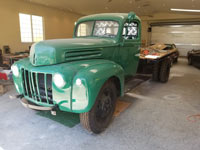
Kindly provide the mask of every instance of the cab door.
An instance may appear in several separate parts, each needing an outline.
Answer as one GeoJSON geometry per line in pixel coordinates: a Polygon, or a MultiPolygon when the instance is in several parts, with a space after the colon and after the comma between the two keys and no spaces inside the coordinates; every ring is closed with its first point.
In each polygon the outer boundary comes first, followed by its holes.
{"type": "Polygon", "coordinates": [[[137,21],[133,21],[131,22],[127,22],[124,24],[122,38],[122,44],[121,44],[119,52],[121,57],[120,58],[122,65],[125,71],[125,75],[133,75],[136,73],[138,65],[139,59],[140,50],[141,42],[141,27],[139,22],[137,21]]]}

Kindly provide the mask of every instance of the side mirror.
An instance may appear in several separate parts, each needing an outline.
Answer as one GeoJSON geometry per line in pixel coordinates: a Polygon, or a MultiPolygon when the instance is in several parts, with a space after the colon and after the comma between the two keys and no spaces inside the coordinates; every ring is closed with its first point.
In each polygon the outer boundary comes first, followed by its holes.
{"type": "Polygon", "coordinates": [[[134,12],[130,12],[128,15],[128,18],[129,22],[133,21],[136,15],[134,12]]]}

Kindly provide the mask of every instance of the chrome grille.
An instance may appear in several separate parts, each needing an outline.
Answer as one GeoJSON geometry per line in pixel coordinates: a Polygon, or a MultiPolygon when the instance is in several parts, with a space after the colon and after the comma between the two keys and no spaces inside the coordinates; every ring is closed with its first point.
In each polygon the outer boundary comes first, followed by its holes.
{"type": "Polygon", "coordinates": [[[53,104],[52,93],[52,75],[50,74],[39,73],[35,72],[31,72],[25,69],[22,69],[22,76],[23,82],[24,96],[27,97],[28,97],[35,101],[43,103],[52,104],[53,104]]]}

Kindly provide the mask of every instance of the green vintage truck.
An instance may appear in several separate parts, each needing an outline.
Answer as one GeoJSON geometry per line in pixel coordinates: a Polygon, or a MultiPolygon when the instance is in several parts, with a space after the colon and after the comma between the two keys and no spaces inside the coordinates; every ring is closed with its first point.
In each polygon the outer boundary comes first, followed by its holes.
{"type": "Polygon", "coordinates": [[[21,60],[12,65],[13,78],[16,89],[24,105],[32,108],[36,108],[44,110],[54,110],[58,109],[64,111],[80,114],[80,119],[83,126],[89,131],[97,134],[103,131],[108,126],[112,119],[115,108],[117,97],[124,95],[124,85],[125,77],[135,74],[138,66],[141,40],[141,23],[139,17],[132,12],[128,14],[124,13],[113,13],[92,15],[80,18],[77,22],[74,31],[73,39],[60,39],[41,41],[32,45],[29,58],[21,60]]]}

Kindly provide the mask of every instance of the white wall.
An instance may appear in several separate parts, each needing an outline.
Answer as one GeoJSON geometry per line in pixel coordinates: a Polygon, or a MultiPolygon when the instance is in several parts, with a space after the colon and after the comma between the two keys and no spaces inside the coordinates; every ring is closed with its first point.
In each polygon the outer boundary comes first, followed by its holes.
{"type": "Polygon", "coordinates": [[[27,2],[16,0],[0,0],[0,48],[2,49],[3,44],[4,45],[9,45],[11,49],[11,52],[23,51],[29,48],[27,47],[33,44],[31,43],[21,43],[20,31],[19,20],[19,13],[24,13],[36,15],[41,16],[43,16],[44,20],[45,38],[47,39],[64,38],[68,38],[72,37],[74,25],[74,22],[80,17],[82,17],[80,15],[69,12],[62,11],[54,8],[51,8],[27,2]]]}
{"type": "Polygon", "coordinates": [[[140,17],[142,21],[142,38],[143,44],[144,42],[147,46],[150,42],[151,33],[149,33],[147,32],[148,28],[150,25],[150,23],[159,22],[172,22],[189,21],[200,21],[200,16],[197,14],[191,13],[193,14],[189,13],[190,14],[186,13],[158,13],[151,16],[140,16],[140,17]]]}

